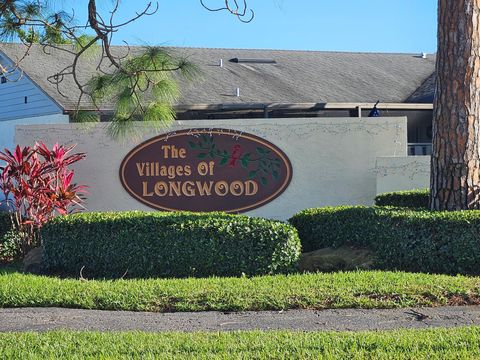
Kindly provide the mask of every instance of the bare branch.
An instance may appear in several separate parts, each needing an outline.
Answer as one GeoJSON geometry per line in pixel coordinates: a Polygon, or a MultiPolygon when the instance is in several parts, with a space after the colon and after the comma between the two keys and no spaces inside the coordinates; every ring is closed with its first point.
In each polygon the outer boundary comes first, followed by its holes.
{"type": "MultiPolygon", "coordinates": [[[[71,56],[71,62],[62,69],[47,78],[61,96],[67,98],[71,95],[62,90],[62,83],[73,82],[80,91],[77,95],[74,117],[80,113],[85,99],[89,100],[88,111],[93,111],[91,103],[99,114],[103,96],[111,96],[109,100],[118,103],[121,96],[125,95],[123,111],[119,110],[113,115],[124,121],[141,118],[150,119],[160,118],[173,119],[174,115],[171,105],[179,96],[176,81],[168,77],[168,73],[178,71],[186,77],[194,73],[194,66],[184,59],[180,59],[170,55],[162,49],[145,47],[143,54],[132,54],[129,44],[125,42],[126,50],[119,54],[118,48],[113,49],[112,42],[115,34],[122,28],[144,17],[155,14],[159,8],[158,1],[149,1],[142,9],[134,14],[130,19],[117,23],[115,19],[120,7],[120,0],[112,0],[112,10],[102,15],[97,8],[97,0],[87,0],[87,20],[79,25],[75,22],[75,11],[68,14],[62,11],[46,15],[44,6],[48,1],[35,0],[29,3],[19,0],[0,0],[0,19],[6,26],[0,30],[0,37],[15,36],[25,44],[25,53],[11,66],[0,63],[0,71],[4,74],[22,73],[20,67],[21,63],[30,52],[34,43],[41,44],[46,54],[54,54],[53,50],[62,52],[71,56]],[[84,80],[80,68],[90,49],[96,51],[94,60],[96,73],[90,80],[84,80]],[[114,88],[116,82],[125,87],[123,93],[114,88]],[[86,36],[87,30],[93,30],[94,36],[86,36]],[[102,92],[102,84],[108,91],[102,92]],[[28,10],[25,4],[32,6],[28,10]]],[[[226,11],[237,17],[241,21],[247,23],[253,20],[255,13],[247,6],[247,0],[224,0],[224,6],[219,8],[209,8],[204,1],[200,0],[201,6],[210,11],[226,11]]]]}
{"type": "Polygon", "coordinates": [[[224,6],[216,8],[209,7],[205,4],[204,0],[200,0],[201,5],[207,10],[213,12],[226,11],[237,17],[241,22],[245,23],[249,23],[254,19],[255,15],[254,11],[248,7],[247,0],[242,0],[242,5],[239,5],[238,0],[224,0],[224,6]]]}

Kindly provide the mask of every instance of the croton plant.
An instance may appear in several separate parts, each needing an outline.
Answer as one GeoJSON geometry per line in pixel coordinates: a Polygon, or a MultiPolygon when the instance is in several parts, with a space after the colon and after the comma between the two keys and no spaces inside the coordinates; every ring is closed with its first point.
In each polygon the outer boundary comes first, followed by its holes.
{"type": "Polygon", "coordinates": [[[0,153],[0,189],[3,193],[5,201],[11,211],[12,221],[21,238],[20,251],[24,254],[30,249],[40,244],[39,229],[52,217],[61,214],[65,214],[81,207],[85,187],[73,182],[74,171],[68,168],[69,166],[85,157],[85,153],[72,153],[74,146],[66,147],[56,144],[50,149],[43,143],[36,143],[34,147],[25,147],[17,146],[13,152],[6,149],[0,153]]]}

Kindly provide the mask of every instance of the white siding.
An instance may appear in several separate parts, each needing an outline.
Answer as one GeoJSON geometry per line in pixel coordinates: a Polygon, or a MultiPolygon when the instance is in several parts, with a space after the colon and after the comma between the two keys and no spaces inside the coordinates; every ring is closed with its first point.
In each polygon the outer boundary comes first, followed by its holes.
{"type": "MultiPolygon", "coordinates": [[[[34,83],[25,73],[19,80],[13,81],[8,81],[5,83],[0,83],[0,121],[23,118],[27,118],[53,114],[62,114],[62,109],[34,83]]],[[[9,79],[14,80],[20,77],[16,74],[9,76],[9,79]]],[[[3,64],[10,62],[0,56],[0,61],[3,64]]]]}

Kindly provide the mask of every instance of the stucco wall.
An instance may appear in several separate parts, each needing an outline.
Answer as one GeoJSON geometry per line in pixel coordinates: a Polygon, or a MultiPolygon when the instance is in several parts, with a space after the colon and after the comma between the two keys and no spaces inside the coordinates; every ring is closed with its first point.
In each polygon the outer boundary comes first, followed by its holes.
{"type": "Polygon", "coordinates": [[[7,148],[11,149],[15,144],[14,138],[15,134],[15,128],[17,125],[34,124],[66,124],[70,121],[68,115],[64,115],[60,113],[61,114],[54,114],[42,116],[38,116],[4,121],[0,121],[0,148],[2,149],[7,148]]]}
{"type": "MultiPolygon", "coordinates": [[[[291,183],[284,193],[270,203],[246,214],[281,219],[286,219],[298,211],[310,207],[344,204],[372,204],[377,191],[376,184],[377,177],[376,164],[376,157],[406,156],[407,122],[405,118],[289,118],[287,119],[209,120],[176,122],[173,127],[161,132],[192,128],[222,128],[238,130],[262,137],[281,148],[289,157],[293,167],[293,177],[291,183]]],[[[77,151],[87,152],[87,159],[77,165],[76,170],[77,181],[90,187],[86,208],[92,211],[141,209],[146,211],[151,209],[132,198],[123,188],[119,179],[119,168],[122,160],[129,151],[141,142],[157,134],[152,131],[139,137],[135,141],[129,140],[114,142],[106,133],[107,124],[101,123],[89,128],[73,124],[17,126],[16,141],[21,144],[27,145],[39,140],[49,143],[59,142],[65,144],[78,143],[77,151]]]]}
{"type": "Polygon", "coordinates": [[[376,170],[377,174],[377,194],[381,193],[401,190],[424,189],[429,187],[430,175],[430,156],[411,156],[407,157],[379,157],[377,160],[376,170]]]}

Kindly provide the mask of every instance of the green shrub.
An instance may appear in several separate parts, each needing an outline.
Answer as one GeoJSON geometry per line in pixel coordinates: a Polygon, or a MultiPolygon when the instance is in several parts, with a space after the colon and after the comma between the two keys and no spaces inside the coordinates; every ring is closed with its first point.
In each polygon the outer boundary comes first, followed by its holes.
{"type": "Polygon", "coordinates": [[[9,213],[5,211],[0,211],[0,238],[10,230],[12,229],[12,222],[10,217],[10,213],[9,213]]]}
{"type": "Polygon", "coordinates": [[[46,267],[51,270],[78,276],[80,269],[85,266],[84,275],[94,277],[119,278],[128,270],[128,277],[148,277],[229,276],[271,274],[287,272],[295,269],[300,253],[300,242],[296,230],[288,224],[264,219],[218,213],[199,214],[191,213],[171,213],[119,212],[117,213],[87,213],[58,217],[46,224],[42,231],[46,267]]]}
{"type": "Polygon", "coordinates": [[[9,213],[5,211],[0,211],[0,263],[8,262],[15,258],[17,258],[19,254],[19,251],[17,242],[18,238],[17,234],[13,232],[12,227],[12,222],[9,213]]]}
{"type": "Polygon", "coordinates": [[[305,252],[327,247],[337,247],[346,245],[370,248],[375,252],[375,267],[384,269],[453,274],[480,274],[480,211],[436,212],[424,210],[372,207],[338,207],[305,210],[295,215],[290,221],[298,230],[305,252]]]}
{"type": "Polygon", "coordinates": [[[376,227],[383,227],[382,222],[376,222],[379,213],[373,207],[351,206],[342,206],[338,207],[331,207],[307,209],[300,212],[293,216],[289,221],[298,231],[299,236],[301,240],[303,252],[308,252],[327,247],[332,247],[337,248],[344,245],[368,247],[371,238],[372,240],[379,231],[376,227]]]}
{"type": "Polygon", "coordinates": [[[423,189],[421,190],[417,190],[401,191],[385,193],[377,195],[375,199],[375,205],[380,206],[405,207],[403,208],[417,208],[428,209],[429,205],[429,189],[423,189]]]}
{"type": "Polygon", "coordinates": [[[11,229],[5,233],[0,236],[0,263],[6,263],[11,262],[21,257],[21,243],[23,238],[17,230],[11,229]]]}

